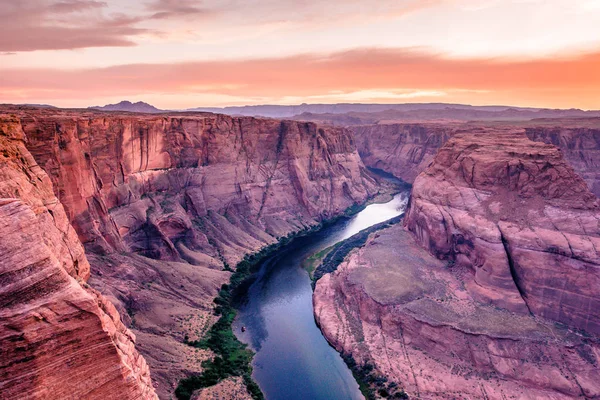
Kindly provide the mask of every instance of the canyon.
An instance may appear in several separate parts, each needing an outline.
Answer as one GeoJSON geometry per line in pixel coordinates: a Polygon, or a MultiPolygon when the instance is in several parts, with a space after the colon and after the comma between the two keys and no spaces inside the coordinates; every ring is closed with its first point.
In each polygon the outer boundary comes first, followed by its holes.
{"type": "MultiPolygon", "coordinates": [[[[371,364],[383,382],[390,382],[403,388],[410,397],[433,398],[537,399],[596,398],[600,396],[599,343],[598,291],[600,274],[599,235],[600,210],[598,200],[555,146],[530,140],[530,132],[520,129],[454,132],[414,181],[409,207],[403,223],[371,235],[366,244],[349,255],[335,271],[317,282],[314,295],[315,316],[325,335],[338,351],[352,356],[357,364],[371,364]]],[[[412,176],[416,162],[410,168],[397,163],[398,171],[412,176]]],[[[379,388],[390,392],[395,387],[384,383],[379,388]]]]}
{"type": "MultiPolygon", "coordinates": [[[[404,221],[371,234],[366,242],[343,259],[336,270],[318,279],[313,295],[314,317],[327,340],[348,360],[370,369],[379,390],[421,398],[549,399],[600,398],[600,313],[600,254],[600,122],[594,118],[566,118],[556,110],[559,119],[468,121],[469,116],[494,110],[467,109],[448,121],[422,119],[417,110],[364,109],[363,114],[301,115],[288,120],[223,115],[198,112],[140,114],[117,111],[52,109],[5,105],[0,107],[0,270],[1,397],[172,399],[179,380],[203,372],[202,363],[215,357],[211,350],[189,345],[202,340],[217,321],[214,299],[222,295],[237,265],[249,256],[304,231],[313,230],[389,189],[368,168],[384,171],[414,185],[404,221]],[[381,120],[413,112],[415,121],[381,120]]],[[[242,378],[233,376],[194,394],[191,398],[251,398],[242,378]]],[[[536,109],[497,110],[501,113],[538,115],[536,109]]]]}
{"type": "MultiPolygon", "coordinates": [[[[148,362],[156,391],[161,398],[171,398],[179,379],[202,371],[201,362],[212,357],[210,351],[189,346],[183,343],[200,339],[218,318],[213,312],[213,301],[222,285],[228,282],[233,267],[246,256],[295,232],[315,226],[376,194],[378,186],[361,162],[349,132],[341,128],[324,128],[311,123],[232,117],[211,114],[139,115],[73,110],[43,110],[9,105],[2,112],[2,122],[10,121],[11,131],[18,132],[26,146],[21,149],[32,165],[21,168],[25,175],[35,168],[46,182],[46,190],[64,210],[61,223],[68,225],[72,239],[83,244],[92,270],[88,284],[112,302],[119,314],[113,308],[110,315],[119,322],[118,314],[136,336],[136,347],[148,362]]],[[[87,262],[78,262],[78,268],[90,274],[87,262]]],[[[83,247],[68,246],[72,253],[83,247]]],[[[25,243],[17,241],[12,245],[22,247],[25,243]]],[[[9,197],[20,197],[11,192],[9,197]]]]}

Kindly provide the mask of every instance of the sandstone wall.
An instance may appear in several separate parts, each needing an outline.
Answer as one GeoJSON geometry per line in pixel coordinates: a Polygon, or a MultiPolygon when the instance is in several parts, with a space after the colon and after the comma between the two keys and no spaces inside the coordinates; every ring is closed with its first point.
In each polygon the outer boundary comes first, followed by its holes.
{"type": "Polygon", "coordinates": [[[590,192],[586,184],[565,161],[560,151],[554,146],[530,141],[522,132],[481,135],[475,134],[457,134],[442,147],[431,165],[415,180],[405,224],[421,244],[439,258],[448,260],[455,265],[471,267],[474,273],[474,280],[470,290],[480,300],[521,313],[530,313],[596,334],[600,333],[600,252],[600,207],[597,197],[590,192]]]}
{"type": "Polygon", "coordinates": [[[169,398],[181,378],[201,371],[201,362],[212,356],[209,352],[184,345],[184,339],[200,339],[215,321],[213,300],[231,273],[223,270],[232,267],[247,254],[254,252],[284,236],[338,214],[354,204],[362,202],[377,192],[376,184],[360,160],[351,134],[346,129],[320,127],[316,124],[202,114],[147,115],[58,110],[47,110],[13,107],[6,113],[12,113],[27,136],[27,148],[54,184],[54,191],[86,249],[92,272],[89,283],[111,301],[137,337],[137,347],[149,363],[157,393],[162,398],[169,398]]]}
{"type": "Polygon", "coordinates": [[[46,115],[34,114],[22,116],[22,125],[30,140],[28,147],[38,162],[52,178],[57,194],[85,245],[96,250],[116,249],[135,252],[152,258],[206,264],[206,256],[233,262],[259,245],[338,213],[355,203],[361,202],[374,192],[374,181],[366,175],[349,132],[340,128],[321,128],[311,123],[248,118],[235,118],[219,115],[185,116],[156,116],[56,114],[46,115]],[[228,230],[234,231],[236,235],[227,235],[228,230]]]}
{"type": "Polygon", "coordinates": [[[374,366],[372,376],[388,379],[382,386],[392,393],[401,388],[412,398],[433,399],[503,400],[508,399],[594,399],[600,397],[600,344],[596,336],[587,336],[576,333],[547,319],[512,312],[480,303],[471,293],[472,272],[466,267],[455,266],[451,268],[415,243],[413,236],[400,225],[373,234],[366,245],[352,253],[338,268],[336,272],[327,275],[317,282],[313,298],[315,317],[328,341],[340,352],[351,355],[360,366],[366,363],[374,366]]]}
{"type": "Polygon", "coordinates": [[[85,283],[90,274],[90,268],[82,246],[59,201],[54,195],[50,180],[25,147],[25,137],[17,118],[3,115],[0,119],[0,358],[0,398],[38,399],[91,398],[156,399],[147,364],[134,347],[135,337],[122,323],[114,306],[85,283]]]}

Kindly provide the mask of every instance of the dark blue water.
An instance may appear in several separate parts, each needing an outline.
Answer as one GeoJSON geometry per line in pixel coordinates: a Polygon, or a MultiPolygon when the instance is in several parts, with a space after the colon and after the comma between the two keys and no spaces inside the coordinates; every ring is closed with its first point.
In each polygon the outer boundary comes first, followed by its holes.
{"type": "Polygon", "coordinates": [[[268,400],[308,400],[363,399],[356,381],[338,353],[327,342],[316,325],[313,314],[311,280],[301,264],[307,257],[344,239],[372,225],[387,220],[404,212],[408,196],[407,192],[396,196],[389,203],[371,205],[350,219],[345,219],[314,234],[297,240],[264,262],[256,275],[256,279],[243,295],[237,318],[233,326],[234,331],[240,340],[250,345],[256,353],[253,364],[254,370],[253,375],[268,400]],[[246,331],[242,333],[241,326],[246,326],[246,331]]]}

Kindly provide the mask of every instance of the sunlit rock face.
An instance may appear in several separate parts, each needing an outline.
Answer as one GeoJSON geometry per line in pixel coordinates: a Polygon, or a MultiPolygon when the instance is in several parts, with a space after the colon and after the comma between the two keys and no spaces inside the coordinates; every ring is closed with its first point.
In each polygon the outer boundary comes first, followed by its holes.
{"type": "Polygon", "coordinates": [[[157,392],[161,398],[170,398],[180,378],[201,372],[201,361],[211,357],[211,353],[184,345],[184,338],[198,340],[217,319],[213,314],[213,299],[231,274],[223,269],[232,268],[245,256],[295,231],[318,224],[377,193],[376,183],[360,161],[351,133],[342,128],[329,128],[307,123],[203,114],[150,115],[80,111],[44,110],[12,107],[6,114],[14,114],[16,123],[27,138],[27,146],[34,159],[50,178],[56,196],[65,208],[65,221],[70,221],[86,250],[92,273],[89,283],[114,303],[123,320],[137,336],[137,347],[149,363],[157,392]]]}
{"type": "Polygon", "coordinates": [[[156,399],[147,364],[134,348],[135,336],[122,323],[115,307],[100,294],[86,284],[91,269],[80,242],[52,188],[50,180],[25,147],[25,137],[18,120],[10,116],[0,116],[0,385],[0,397],[8,399],[25,398],[63,399],[68,398],[104,399],[109,398],[136,399],[156,399]]]}

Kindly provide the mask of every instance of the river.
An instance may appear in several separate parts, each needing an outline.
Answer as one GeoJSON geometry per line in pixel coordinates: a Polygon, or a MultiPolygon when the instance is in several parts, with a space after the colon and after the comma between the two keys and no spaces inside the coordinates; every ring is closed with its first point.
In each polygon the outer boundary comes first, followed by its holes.
{"type": "Polygon", "coordinates": [[[318,232],[296,240],[262,263],[252,282],[240,295],[238,302],[238,316],[232,327],[239,340],[249,345],[256,353],[253,362],[253,376],[268,400],[308,400],[363,399],[357,383],[339,354],[328,343],[315,323],[313,312],[311,281],[308,274],[302,267],[303,261],[309,256],[351,236],[368,227],[404,213],[408,198],[408,192],[402,192],[386,203],[369,205],[362,211],[352,217],[342,219],[318,232]],[[241,333],[242,325],[247,329],[241,333]]]}

